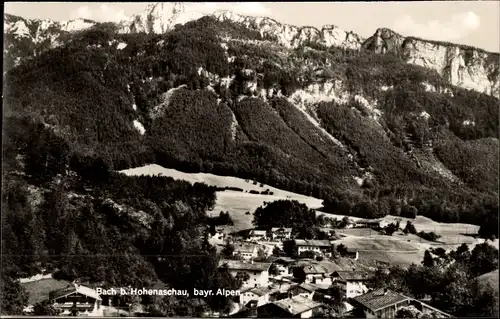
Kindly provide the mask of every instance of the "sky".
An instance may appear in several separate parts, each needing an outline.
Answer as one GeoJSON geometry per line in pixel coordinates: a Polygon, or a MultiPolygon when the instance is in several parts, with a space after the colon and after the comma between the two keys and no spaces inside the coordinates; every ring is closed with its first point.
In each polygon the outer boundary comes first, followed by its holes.
{"type": "MultiPolygon", "coordinates": [[[[241,14],[271,17],[280,22],[301,26],[313,26],[319,28],[327,24],[335,25],[347,31],[353,31],[364,37],[370,37],[378,27],[387,27],[406,36],[414,36],[427,39],[452,42],[474,46],[495,52],[500,52],[500,1],[420,1],[415,2],[265,2],[185,3],[187,10],[197,12],[210,13],[218,9],[230,10],[241,14]]],[[[118,21],[143,11],[149,3],[117,3],[67,2],[63,3],[51,2],[26,3],[20,2],[11,3],[5,2],[5,12],[27,18],[51,19],[59,21],[80,18],[86,18],[98,21],[118,21]]]]}

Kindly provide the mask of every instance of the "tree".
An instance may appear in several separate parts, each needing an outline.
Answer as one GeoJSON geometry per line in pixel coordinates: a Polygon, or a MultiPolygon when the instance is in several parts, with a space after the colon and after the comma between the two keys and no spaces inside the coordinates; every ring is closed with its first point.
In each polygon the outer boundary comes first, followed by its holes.
{"type": "Polygon", "coordinates": [[[304,270],[303,267],[297,267],[293,268],[293,275],[298,281],[302,283],[303,282],[306,280],[306,275],[304,270]]]}
{"type": "Polygon", "coordinates": [[[411,221],[407,221],[407,223],[403,231],[406,233],[415,234],[417,233],[417,231],[415,227],[411,221]]]}
{"type": "Polygon", "coordinates": [[[347,255],[348,251],[346,246],[342,244],[341,244],[339,245],[338,245],[336,250],[337,250],[338,253],[342,256],[343,256],[347,255]]]}
{"type": "Polygon", "coordinates": [[[424,260],[423,258],[422,264],[427,267],[433,267],[435,263],[434,264],[434,260],[431,254],[428,250],[426,250],[424,256],[424,260]]]}
{"type": "Polygon", "coordinates": [[[2,279],[0,292],[0,311],[2,315],[22,315],[23,309],[28,303],[28,295],[24,287],[17,281],[8,276],[2,275],[2,279]]]}
{"type": "Polygon", "coordinates": [[[260,228],[268,229],[274,227],[290,227],[294,228],[315,226],[317,223],[316,215],[315,211],[309,208],[305,205],[295,200],[290,201],[288,200],[280,200],[268,203],[256,209],[254,216],[253,224],[260,228]]]}
{"type": "Polygon", "coordinates": [[[47,300],[41,302],[34,305],[34,315],[39,316],[58,316],[61,311],[58,309],[54,308],[52,304],[47,300]]]}
{"type": "Polygon", "coordinates": [[[498,249],[487,243],[482,243],[475,246],[471,253],[470,257],[469,262],[473,276],[478,276],[492,271],[498,268],[498,249]]]}
{"type": "Polygon", "coordinates": [[[232,257],[235,250],[235,249],[234,245],[230,243],[226,243],[226,244],[222,250],[221,253],[226,257],[232,257]]]}
{"type": "Polygon", "coordinates": [[[403,308],[398,310],[395,317],[398,318],[415,318],[414,314],[408,309],[407,308],[403,308]]]}
{"type": "Polygon", "coordinates": [[[283,242],[283,249],[286,255],[290,257],[293,257],[297,255],[297,252],[296,245],[294,240],[288,240],[283,242]]]}
{"type": "Polygon", "coordinates": [[[273,276],[278,276],[279,274],[278,268],[277,268],[276,264],[272,263],[269,269],[269,274],[273,276]]]}

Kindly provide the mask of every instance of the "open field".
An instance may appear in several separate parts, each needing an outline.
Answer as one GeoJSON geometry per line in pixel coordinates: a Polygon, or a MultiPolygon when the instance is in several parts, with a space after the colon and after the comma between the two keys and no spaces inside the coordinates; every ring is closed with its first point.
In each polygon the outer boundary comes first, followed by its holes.
{"type": "Polygon", "coordinates": [[[55,290],[67,287],[70,283],[69,281],[52,279],[43,279],[35,281],[20,284],[25,288],[28,293],[29,297],[28,296],[29,304],[31,305],[49,298],[49,292],[55,290]]]}
{"type": "Polygon", "coordinates": [[[236,187],[242,189],[243,192],[229,190],[216,192],[217,198],[216,204],[213,210],[207,214],[214,216],[219,214],[222,211],[228,211],[234,223],[234,227],[228,227],[227,231],[232,232],[252,228],[253,211],[267,201],[268,202],[279,200],[296,200],[304,204],[313,209],[317,209],[322,207],[322,200],[286,191],[264,184],[258,184],[254,185],[252,181],[247,181],[243,179],[229,176],[220,176],[204,173],[186,173],[173,169],[168,169],[156,164],[141,167],[120,171],[120,172],[130,176],[148,175],[150,176],[154,175],[167,176],[179,180],[184,180],[191,183],[202,182],[210,186],[223,187],[236,187]],[[247,192],[253,190],[261,192],[267,190],[268,188],[274,195],[252,194],[247,192]],[[247,216],[245,212],[251,212],[247,216]]]}
{"type": "MultiPolygon", "coordinates": [[[[391,236],[383,235],[370,229],[347,229],[335,230],[339,234],[343,234],[343,238],[335,241],[336,245],[342,243],[350,249],[358,250],[360,259],[375,261],[388,262],[395,264],[408,265],[412,263],[421,263],[426,249],[441,247],[447,250],[455,249],[463,243],[469,244],[471,250],[477,244],[485,241],[472,236],[477,234],[479,227],[475,225],[455,223],[451,224],[439,223],[422,216],[411,219],[389,215],[379,219],[384,225],[400,220],[400,227],[403,228],[408,220],[412,222],[418,231],[433,232],[441,236],[438,242],[429,242],[415,235],[404,235],[400,230],[391,236]]],[[[344,215],[329,214],[319,211],[322,206],[322,200],[282,190],[266,185],[254,185],[252,181],[246,181],[240,178],[201,173],[185,173],[172,169],[167,169],[157,165],[147,165],[142,167],[121,171],[128,175],[162,175],[193,183],[200,182],[219,187],[237,187],[244,190],[243,192],[229,190],[217,192],[217,200],[214,208],[208,215],[217,215],[222,211],[228,211],[235,225],[226,228],[224,232],[229,233],[252,228],[253,213],[255,209],[267,202],[283,199],[296,200],[317,211],[317,216],[322,214],[326,217],[342,219],[344,215]],[[247,192],[251,190],[262,191],[268,189],[272,191],[274,195],[251,194],[247,192]]],[[[490,244],[498,248],[498,239],[490,244]]],[[[348,216],[351,221],[362,219],[348,216]]]]}
{"type": "Polygon", "coordinates": [[[476,278],[479,280],[480,284],[485,286],[489,284],[490,285],[494,288],[497,294],[498,294],[499,285],[498,287],[499,280],[499,270],[497,269],[493,271],[482,275],[476,278]]]}

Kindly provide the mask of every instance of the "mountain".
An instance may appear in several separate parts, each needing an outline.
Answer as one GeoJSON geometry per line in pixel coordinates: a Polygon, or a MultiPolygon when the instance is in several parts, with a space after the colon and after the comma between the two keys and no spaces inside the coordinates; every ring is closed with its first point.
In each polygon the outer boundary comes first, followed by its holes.
{"type": "MultiPolygon", "coordinates": [[[[32,276],[45,270],[56,272],[60,279],[84,278],[103,287],[129,286],[150,287],[159,281],[177,289],[209,289],[238,286],[227,273],[217,271],[217,255],[207,242],[207,228],[214,223],[205,213],[215,206],[215,188],[159,177],[131,177],[115,172],[152,163],[191,173],[202,172],[239,178],[322,199],[324,212],[372,219],[389,215],[413,218],[418,214],[440,222],[478,224],[480,237],[498,237],[498,203],[499,99],[488,90],[468,90],[452,77],[471,74],[468,68],[448,76],[443,65],[409,63],[408,38],[390,45],[387,36],[383,46],[377,38],[364,39],[334,27],[319,29],[287,26],[267,18],[247,18],[224,11],[197,19],[173,4],[150,5],[145,13],[118,24],[83,21],[60,23],[7,16],[6,54],[12,62],[4,71],[2,222],[2,279],[8,278],[9,293],[8,314],[17,314],[23,303],[16,278],[32,276]]],[[[209,309],[222,312],[228,302],[214,297],[191,303],[184,300],[154,300],[152,313],[195,317],[209,309]]],[[[463,49],[464,58],[471,52],[483,57],[480,49],[463,49]]],[[[489,64],[496,54],[484,53],[489,64]]]]}
{"type": "MultiPolygon", "coordinates": [[[[312,27],[300,27],[280,23],[271,18],[246,16],[227,11],[217,11],[213,15],[218,21],[231,21],[243,25],[247,28],[258,31],[263,36],[272,38],[280,44],[290,48],[308,44],[370,50],[376,53],[393,53],[409,63],[436,70],[448,82],[453,85],[500,97],[500,54],[462,45],[403,36],[387,28],[377,29],[373,36],[366,39],[350,31],[345,31],[335,25],[326,25],[319,29],[312,27]]],[[[61,37],[71,31],[84,29],[96,25],[94,21],[79,19],[59,23],[46,19],[42,21],[25,19],[7,14],[4,27],[9,45],[4,51],[8,68],[19,63],[20,59],[34,55],[44,50],[55,47],[65,39],[61,37]]],[[[150,33],[161,34],[173,29],[175,25],[178,25],[201,18],[205,14],[186,10],[183,3],[173,2],[171,3],[156,3],[148,5],[143,12],[117,24],[120,33],[150,33]]]]}

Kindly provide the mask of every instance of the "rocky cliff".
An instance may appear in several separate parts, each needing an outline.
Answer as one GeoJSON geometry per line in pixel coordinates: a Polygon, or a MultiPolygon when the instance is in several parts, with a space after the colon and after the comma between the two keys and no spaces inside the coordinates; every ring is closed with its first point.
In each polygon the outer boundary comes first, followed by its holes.
{"type": "Polygon", "coordinates": [[[498,97],[500,93],[500,74],[499,69],[500,55],[497,53],[487,52],[481,49],[456,44],[426,40],[412,37],[405,37],[389,29],[378,29],[373,36],[367,39],[362,46],[365,49],[371,50],[377,53],[386,53],[390,52],[399,56],[407,62],[418,65],[438,71],[443,77],[446,80],[453,85],[474,90],[498,97]]]}
{"type": "MultiPolygon", "coordinates": [[[[291,48],[303,45],[319,44],[325,46],[336,46],[354,50],[365,49],[380,53],[394,53],[409,63],[423,66],[437,71],[453,85],[499,97],[500,87],[499,54],[457,44],[438,42],[402,36],[391,30],[383,28],[376,31],[374,35],[366,39],[352,32],[343,30],[337,26],[327,25],[319,29],[312,27],[301,27],[280,23],[271,18],[246,16],[227,11],[218,11],[212,15],[220,21],[231,21],[239,23],[250,29],[259,31],[261,35],[274,40],[283,46],[291,48]]],[[[52,48],[60,44],[64,35],[72,31],[85,29],[96,24],[88,20],[75,20],[64,22],[56,22],[49,20],[32,20],[6,15],[5,23],[6,43],[4,54],[8,69],[13,65],[18,65],[23,58],[34,55],[46,49],[52,48]]],[[[119,24],[120,33],[165,33],[176,25],[200,18],[204,14],[197,12],[187,11],[183,3],[157,3],[149,5],[141,14],[132,16],[128,21],[124,21],[119,24]]]]}

